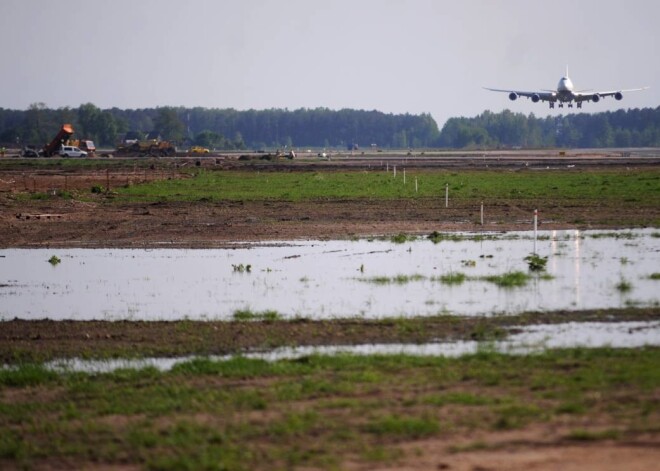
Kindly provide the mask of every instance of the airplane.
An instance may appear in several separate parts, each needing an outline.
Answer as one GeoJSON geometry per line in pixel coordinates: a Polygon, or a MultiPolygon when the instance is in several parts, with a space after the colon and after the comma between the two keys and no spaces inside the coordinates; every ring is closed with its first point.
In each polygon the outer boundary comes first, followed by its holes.
{"type": "Polygon", "coordinates": [[[617,100],[621,100],[624,92],[640,91],[650,88],[647,87],[614,91],[601,91],[595,92],[588,90],[574,91],[574,86],[568,74],[568,67],[566,67],[566,75],[560,79],[556,90],[528,91],[509,90],[484,87],[487,90],[492,91],[509,93],[509,99],[514,101],[521,96],[530,99],[535,103],[542,101],[548,101],[551,109],[555,107],[556,102],[559,108],[563,108],[565,102],[569,108],[573,108],[573,102],[577,103],[577,108],[582,108],[582,103],[586,101],[593,101],[595,104],[605,97],[612,96],[617,100]]]}

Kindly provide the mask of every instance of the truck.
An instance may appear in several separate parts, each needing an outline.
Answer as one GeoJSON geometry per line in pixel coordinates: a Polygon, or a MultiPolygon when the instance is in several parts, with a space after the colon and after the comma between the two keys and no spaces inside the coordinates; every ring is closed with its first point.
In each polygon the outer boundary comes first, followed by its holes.
{"type": "Polygon", "coordinates": [[[49,143],[44,146],[42,150],[41,154],[46,157],[50,157],[58,154],[60,149],[71,136],[74,132],[73,128],[71,124],[64,124],[53,140],[49,143]]]}
{"type": "MultiPolygon", "coordinates": [[[[75,132],[72,125],[67,123],[63,125],[51,142],[45,145],[39,154],[48,157],[59,155],[65,155],[60,152],[64,146],[77,148],[81,151],[85,152],[85,156],[88,155],[94,154],[96,148],[94,143],[92,140],[84,139],[71,139],[71,137],[75,132]]],[[[69,151],[64,154],[70,153],[69,151]]]]}

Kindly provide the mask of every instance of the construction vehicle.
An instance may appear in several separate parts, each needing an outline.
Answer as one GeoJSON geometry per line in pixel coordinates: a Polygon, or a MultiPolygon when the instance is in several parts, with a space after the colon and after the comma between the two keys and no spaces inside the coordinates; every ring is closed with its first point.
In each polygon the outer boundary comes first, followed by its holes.
{"type": "Polygon", "coordinates": [[[147,139],[149,140],[131,141],[126,141],[117,145],[116,153],[117,155],[134,156],[138,156],[142,157],[147,156],[174,156],[176,153],[176,147],[169,142],[156,139],[147,139]]]}
{"type": "Polygon", "coordinates": [[[74,132],[73,128],[71,124],[64,124],[53,140],[49,144],[45,145],[41,153],[46,157],[50,157],[57,154],[62,146],[70,137],[74,132]]]}
{"type": "Polygon", "coordinates": [[[201,146],[192,146],[189,151],[190,154],[207,154],[211,152],[208,148],[201,146]]]}
{"type": "Polygon", "coordinates": [[[94,142],[91,140],[70,139],[74,132],[74,130],[71,124],[64,124],[53,140],[45,146],[43,148],[40,154],[46,157],[49,157],[61,154],[60,150],[65,146],[75,147],[89,155],[94,153],[96,149],[94,142]]]}
{"type": "Polygon", "coordinates": [[[77,147],[82,150],[90,154],[94,154],[96,150],[95,143],[91,140],[82,139],[78,140],[78,139],[73,140],[69,139],[65,144],[65,145],[77,147]]]}

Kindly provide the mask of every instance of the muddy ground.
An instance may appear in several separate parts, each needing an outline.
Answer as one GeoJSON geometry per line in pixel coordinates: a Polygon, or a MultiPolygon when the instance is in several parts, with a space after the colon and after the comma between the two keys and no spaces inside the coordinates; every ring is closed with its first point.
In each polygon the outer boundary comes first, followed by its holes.
{"type": "MultiPolygon", "coordinates": [[[[238,201],[153,203],[149,204],[124,202],[110,193],[91,193],[90,189],[96,186],[112,189],[122,185],[169,178],[182,178],[182,165],[195,166],[189,161],[156,162],[139,168],[129,162],[108,169],[58,168],[41,169],[6,166],[0,167],[0,248],[21,247],[224,247],[230,242],[305,239],[335,239],[397,234],[426,234],[436,231],[531,230],[534,209],[539,209],[540,229],[598,229],[624,227],[644,227],[658,222],[660,211],[657,205],[641,202],[560,201],[543,200],[501,199],[485,202],[484,225],[480,224],[480,200],[451,200],[447,208],[443,199],[429,198],[390,200],[339,200],[327,199],[311,201],[238,201]],[[73,199],[57,196],[62,192],[79,196],[73,199]]],[[[242,165],[246,169],[299,171],[308,168],[330,170],[372,166],[359,161],[295,163],[242,164],[236,161],[218,165],[211,159],[202,164],[209,167],[230,169],[242,165]]],[[[610,162],[591,162],[589,168],[645,168],[658,164],[653,160],[633,164],[629,159],[610,162]]],[[[525,165],[521,161],[496,160],[480,166],[505,171],[525,165]]],[[[437,168],[439,160],[415,162],[418,167],[437,168]]],[[[467,159],[463,164],[466,169],[474,168],[476,161],[467,159]]],[[[570,161],[551,161],[551,165],[571,166],[570,161]]],[[[460,168],[459,164],[442,161],[450,169],[460,168]]],[[[535,165],[545,168],[545,161],[535,165]]]]}
{"type": "MultiPolygon", "coordinates": [[[[540,208],[541,229],[563,228],[598,229],[648,226],[660,219],[660,208],[642,203],[601,204],[591,201],[577,202],[501,200],[487,206],[484,227],[479,224],[479,201],[453,201],[448,209],[437,199],[380,201],[358,200],[163,203],[140,204],[117,201],[105,194],[89,194],[92,185],[110,187],[152,179],[176,177],[176,168],[171,166],[113,168],[112,172],[85,169],[37,171],[10,167],[0,169],[0,248],[35,247],[222,247],[236,241],[246,242],[297,239],[330,239],[406,233],[424,234],[436,231],[509,230],[530,229],[533,209],[540,208]],[[85,201],[55,197],[36,199],[24,196],[62,192],[85,192],[85,201]]],[[[377,323],[352,321],[319,322],[225,323],[173,323],[5,321],[0,328],[0,359],[5,362],[91,355],[140,355],[169,356],[193,353],[220,354],[284,345],[318,345],[378,342],[421,342],[433,339],[485,339],[498,337],[507,326],[529,322],[522,318],[516,320],[434,319],[377,323]]],[[[397,464],[371,465],[344,463],[347,469],[554,470],[586,470],[653,469],[660,458],[660,436],[656,433],[617,441],[565,442],[557,426],[540,424],[510,432],[493,432],[475,437],[455,435],[440,439],[414,440],[401,446],[412,450],[397,464]],[[470,450],[448,456],[447,447],[476,441],[504,444],[496,449],[470,450]]],[[[589,312],[581,313],[555,313],[535,318],[534,322],[613,319],[612,313],[589,312]]],[[[615,312],[614,320],[657,319],[660,315],[657,309],[615,312]]],[[[583,424],[584,429],[592,427],[616,427],[617,423],[583,424]]],[[[44,461],[45,468],[58,468],[57,463],[44,461]]],[[[135,469],[139,467],[129,464],[112,469],[135,469]]],[[[631,165],[608,162],[607,167],[631,165]]],[[[104,465],[78,463],[93,468],[104,465]]]]}

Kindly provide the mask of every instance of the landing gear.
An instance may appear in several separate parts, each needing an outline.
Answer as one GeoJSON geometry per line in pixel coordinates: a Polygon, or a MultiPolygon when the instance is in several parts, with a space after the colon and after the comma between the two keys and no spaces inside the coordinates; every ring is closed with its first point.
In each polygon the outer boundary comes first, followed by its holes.
{"type": "Polygon", "coordinates": [[[559,103],[558,106],[559,108],[563,108],[563,103],[559,103]]]}
{"type": "Polygon", "coordinates": [[[582,102],[577,102],[577,108],[580,109],[582,108],[582,102]]]}
{"type": "Polygon", "coordinates": [[[549,107],[550,109],[554,109],[555,105],[554,107],[554,102],[549,102],[549,107]]]}
{"type": "Polygon", "coordinates": [[[573,103],[571,102],[568,103],[568,108],[573,108],[573,103]]]}

